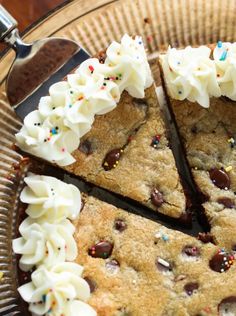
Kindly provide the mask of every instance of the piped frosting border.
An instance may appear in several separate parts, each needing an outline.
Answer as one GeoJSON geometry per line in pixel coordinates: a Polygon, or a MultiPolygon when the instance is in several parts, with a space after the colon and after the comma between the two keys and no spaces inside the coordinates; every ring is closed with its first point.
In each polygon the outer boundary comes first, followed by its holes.
{"type": "Polygon", "coordinates": [[[160,55],[160,59],[168,92],[173,99],[180,100],[186,99],[192,102],[197,102],[203,107],[208,108],[210,104],[210,97],[216,97],[225,96],[235,101],[236,97],[236,43],[223,43],[219,41],[213,51],[208,46],[202,46],[195,48],[189,46],[183,49],[177,49],[169,47],[167,53],[164,55],[160,55]]]}
{"type": "Polygon", "coordinates": [[[29,271],[33,268],[36,268],[31,275],[32,281],[19,287],[18,290],[21,296],[29,305],[29,310],[34,315],[59,316],[57,315],[72,316],[80,315],[89,316],[96,316],[96,311],[86,303],[90,296],[90,289],[88,284],[82,277],[83,267],[80,265],[71,261],[75,260],[77,256],[77,246],[73,236],[75,229],[73,224],[67,218],[74,219],[79,215],[81,207],[81,200],[80,191],[74,185],[65,183],[55,178],[47,176],[42,176],[29,173],[25,180],[26,186],[21,193],[20,198],[21,201],[28,204],[26,212],[29,216],[22,222],[19,228],[21,237],[13,240],[13,251],[17,254],[21,254],[20,263],[20,268],[24,271],[29,271]]]}
{"type": "Polygon", "coordinates": [[[78,147],[82,136],[86,134],[92,127],[96,115],[102,115],[113,110],[117,105],[120,99],[121,94],[125,90],[132,96],[138,98],[144,98],[146,88],[150,87],[153,81],[144,46],[141,37],[137,36],[134,39],[127,35],[122,36],[121,43],[114,42],[108,47],[104,64],[101,64],[97,58],[91,58],[83,62],[74,73],[67,76],[67,80],[56,83],[49,88],[49,96],[41,97],[38,109],[30,113],[25,117],[23,126],[20,131],[16,134],[16,143],[22,150],[61,166],[69,165],[75,161],[72,154],[78,147]]]}

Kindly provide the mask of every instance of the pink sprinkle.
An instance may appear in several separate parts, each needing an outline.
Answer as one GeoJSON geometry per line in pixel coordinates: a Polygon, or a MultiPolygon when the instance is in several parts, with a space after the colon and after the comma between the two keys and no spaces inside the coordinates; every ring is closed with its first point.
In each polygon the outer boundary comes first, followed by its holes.
{"type": "Polygon", "coordinates": [[[64,152],[65,152],[65,148],[62,148],[61,151],[64,152]]]}
{"type": "Polygon", "coordinates": [[[106,88],[103,86],[102,85],[101,90],[104,90],[106,88]]]}
{"type": "Polygon", "coordinates": [[[150,42],[152,41],[152,36],[147,36],[147,41],[150,42]]]}
{"type": "Polygon", "coordinates": [[[114,80],[113,81],[117,79],[114,77],[110,77],[110,80],[114,80]]]}

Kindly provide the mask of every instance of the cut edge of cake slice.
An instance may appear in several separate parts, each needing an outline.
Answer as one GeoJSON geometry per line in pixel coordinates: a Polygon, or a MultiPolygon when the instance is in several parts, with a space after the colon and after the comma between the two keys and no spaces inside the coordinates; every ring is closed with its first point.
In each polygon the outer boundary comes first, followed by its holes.
{"type": "Polygon", "coordinates": [[[178,127],[184,149],[195,184],[199,194],[199,201],[202,205],[203,210],[211,227],[212,236],[215,242],[229,249],[235,249],[236,239],[236,235],[232,223],[236,222],[235,210],[236,200],[235,196],[236,188],[236,183],[235,170],[236,166],[235,149],[235,131],[236,111],[232,89],[227,88],[224,82],[226,78],[230,82],[233,78],[232,67],[231,62],[234,58],[233,53],[235,49],[235,44],[219,42],[216,46],[194,48],[190,48],[196,52],[202,50],[207,53],[202,60],[195,61],[195,71],[191,66],[194,62],[192,57],[187,53],[187,49],[183,50],[173,50],[173,56],[169,59],[172,49],[169,49],[169,55],[164,55],[158,60],[162,71],[163,83],[168,101],[168,104],[173,114],[176,123],[178,127]],[[187,84],[185,85],[182,74],[186,66],[190,67],[188,77],[196,80],[197,71],[201,71],[205,66],[206,75],[199,84],[205,94],[205,98],[201,107],[198,103],[200,97],[193,99],[193,95],[187,84]],[[211,87],[213,90],[209,91],[208,85],[203,86],[206,82],[210,83],[212,80],[214,83],[211,87]],[[178,62],[183,64],[181,72],[178,62]],[[175,60],[175,68],[171,68],[175,60]],[[182,93],[177,96],[178,90],[182,93]],[[218,86],[214,90],[214,86],[218,86]]]}

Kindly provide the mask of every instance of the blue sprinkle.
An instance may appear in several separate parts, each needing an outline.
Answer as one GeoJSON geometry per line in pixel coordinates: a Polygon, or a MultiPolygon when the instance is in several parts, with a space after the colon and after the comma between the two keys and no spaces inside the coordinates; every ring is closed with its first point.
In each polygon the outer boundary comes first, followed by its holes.
{"type": "Polygon", "coordinates": [[[227,51],[224,51],[221,56],[219,60],[222,61],[224,61],[226,59],[227,55],[227,51]]]}
{"type": "Polygon", "coordinates": [[[169,239],[170,238],[166,235],[162,235],[162,239],[165,241],[168,241],[169,239]]]}
{"type": "Polygon", "coordinates": [[[140,41],[137,43],[141,45],[142,43],[142,41],[140,41]]]}
{"type": "Polygon", "coordinates": [[[42,300],[45,304],[46,300],[46,295],[45,293],[42,297],[42,300]]]}
{"type": "Polygon", "coordinates": [[[178,60],[177,64],[180,65],[180,62],[178,60]]]}
{"type": "Polygon", "coordinates": [[[222,41],[218,41],[217,46],[219,48],[223,47],[222,46],[222,41]]]}
{"type": "Polygon", "coordinates": [[[69,107],[70,109],[72,106],[72,104],[70,104],[69,107]]]}
{"type": "Polygon", "coordinates": [[[56,128],[52,128],[51,131],[52,134],[55,135],[57,134],[57,132],[56,128]]]}

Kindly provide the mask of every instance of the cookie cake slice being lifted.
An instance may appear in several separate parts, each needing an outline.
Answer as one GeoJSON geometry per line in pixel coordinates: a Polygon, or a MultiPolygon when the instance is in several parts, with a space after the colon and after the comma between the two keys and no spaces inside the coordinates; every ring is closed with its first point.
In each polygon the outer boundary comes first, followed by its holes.
{"type": "Polygon", "coordinates": [[[79,66],[74,73],[68,75],[66,80],[54,84],[49,91],[49,95],[41,98],[38,109],[32,112],[25,118],[23,127],[16,135],[17,145],[24,151],[53,163],[90,182],[119,194],[137,201],[156,211],[175,218],[186,218],[186,200],[177,170],[172,152],[168,145],[168,141],[162,116],[156,96],[152,77],[142,39],[138,36],[133,39],[125,34],[120,43],[114,42],[108,47],[103,62],[95,58],[88,59],[79,66]]]}

